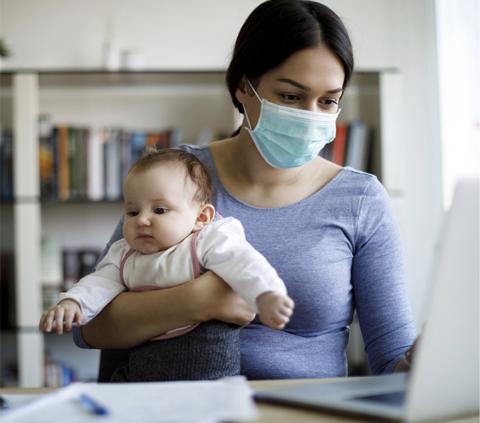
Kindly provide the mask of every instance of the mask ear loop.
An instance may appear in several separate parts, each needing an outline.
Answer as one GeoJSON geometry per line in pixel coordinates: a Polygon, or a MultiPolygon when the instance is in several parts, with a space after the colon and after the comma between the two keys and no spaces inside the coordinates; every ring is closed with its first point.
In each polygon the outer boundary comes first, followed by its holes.
{"type": "MultiPolygon", "coordinates": [[[[257,93],[253,86],[249,80],[250,79],[245,78],[250,87],[257,98],[260,102],[261,104],[262,102],[262,100],[257,93]]],[[[251,125],[246,108],[243,106],[245,117],[246,119],[250,130],[253,131],[252,125],[251,125]]]]}

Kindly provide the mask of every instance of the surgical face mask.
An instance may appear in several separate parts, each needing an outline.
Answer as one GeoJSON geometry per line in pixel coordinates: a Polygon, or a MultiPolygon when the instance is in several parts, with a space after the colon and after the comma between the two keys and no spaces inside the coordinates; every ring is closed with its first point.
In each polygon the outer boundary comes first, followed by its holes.
{"type": "Polygon", "coordinates": [[[252,128],[246,109],[244,108],[246,120],[248,124],[246,128],[262,157],[270,166],[277,168],[292,168],[301,166],[312,161],[327,144],[334,140],[336,133],[336,120],[340,112],[334,113],[314,112],[278,105],[260,98],[248,79],[247,81],[261,104],[260,114],[255,129],[252,128]]]}

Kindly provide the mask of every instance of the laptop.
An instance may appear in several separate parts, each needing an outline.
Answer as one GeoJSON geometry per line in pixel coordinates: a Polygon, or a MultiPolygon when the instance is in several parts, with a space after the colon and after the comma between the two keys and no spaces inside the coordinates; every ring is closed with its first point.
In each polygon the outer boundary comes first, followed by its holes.
{"type": "Polygon", "coordinates": [[[427,320],[417,347],[414,363],[410,372],[359,378],[341,378],[331,381],[302,383],[288,387],[256,392],[255,396],[258,401],[284,404],[337,412],[359,414],[369,418],[375,417],[390,420],[414,422],[424,420],[445,419],[478,414],[479,410],[479,205],[479,179],[464,179],[457,184],[451,208],[446,214],[439,245],[435,253],[433,283],[428,292],[429,305],[427,309],[427,320]]]}

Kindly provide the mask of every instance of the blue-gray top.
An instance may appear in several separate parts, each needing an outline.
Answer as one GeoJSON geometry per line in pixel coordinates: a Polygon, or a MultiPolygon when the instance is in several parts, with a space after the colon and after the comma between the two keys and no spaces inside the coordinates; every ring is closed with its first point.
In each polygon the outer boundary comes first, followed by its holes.
{"type": "MultiPolygon", "coordinates": [[[[371,370],[375,374],[391,371],[404,352],[414,342],[415,328],[405,290],[403,254],[397,223],[394,218],[387,193],[375,176],[346,167],[323,188],[298,203],[278,208],[257,208],[238,200],[225,190],[217,175],[213,159],[208,147],[182,146],[188,151],[196,155],[210,170],[215,188],[214,205],[222,216],[233,216],[243,223],[248,241],[269,260],[285,283],[289,294],[295,302],[295,310],[290,322],[283,331],[273,330],[261,324],[257,319],[241,331],[242,373],[250,379],[264,379],[343,376],[347,374],[346,348],[353,312],[357,311],[371,370]]],[[[121,237],[120,224],[112,237],[111,243],[121,237]]]]}

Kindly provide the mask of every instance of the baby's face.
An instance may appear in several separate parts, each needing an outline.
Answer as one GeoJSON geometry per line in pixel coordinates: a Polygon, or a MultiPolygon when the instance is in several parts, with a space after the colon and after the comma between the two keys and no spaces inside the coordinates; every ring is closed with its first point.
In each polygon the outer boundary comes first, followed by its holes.
{"type": "Polygon", "coordinates": [[[195,185],[186,175],[185,169],[178,165],[168,164],[158,164],[147,170],[134,171],[127,176],[124,185],[125,211],[123,230],[123,236],[131,247],[145,254],[149,254],[168,249],[181,241],[191,233],[194,227],[200,207],[198,203],[193,200],[195,185]]]}

